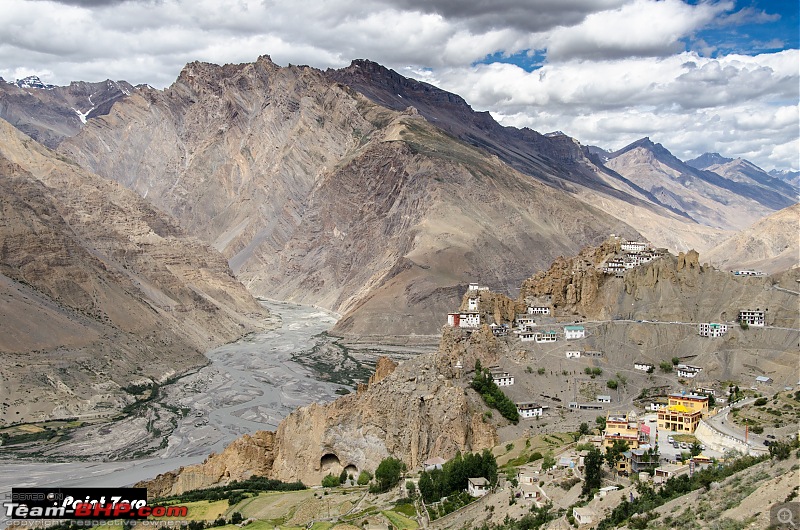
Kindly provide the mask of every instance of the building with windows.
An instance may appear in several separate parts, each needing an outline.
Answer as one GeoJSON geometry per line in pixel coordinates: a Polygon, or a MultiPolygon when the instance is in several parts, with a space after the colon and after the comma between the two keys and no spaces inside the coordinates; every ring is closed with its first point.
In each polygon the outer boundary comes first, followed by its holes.
{"type": "Polygon", "coordinates": [[[527,306],[527,313],[531,315],[539,314],[544,315],[549,315],[551,312],[550,307],[544,306],[527,306]]]}
{"type": "Polygon", "coordinates": [[[741,322],[745,322],[749,326],[760,327],[764,327],[765,323],[765,311],[757,309],[755,310],[742,310],[739,312],[738,321],[741,322]]]}
{"type": "Polygon", "coordinates": [[[634,369],[647,372],[653,369],[654,369],[654,365],[648,363],[636,362],[634,364],[634,369]]]}
{"type": "Polygon", "coordinates": [[[728,327],[726,324],[716,323],[700,323],[698,326],[698,332],[700,336],[707,337],[719,337],[723,335],[728,331],[728,327]]]}
{"type": "Polygon", "coordinates": [[[695,378],[702,370],[702,368],[696,366],[683,364],[679,364],[676,368],[678,377],[681,378],[695,378]]]}
{"type": "Polygon", "coordinates": [[[470,296],[468,299],[467,310],[470,311],[478,311],[478,306],[480,298],[476,296],[470,296]]]}
{"type": "Polygon", "coordinates": [[[581,356],[581,352],[579,351],[566,351],[565,354],[566,358],[571,359],[576,358],[580,358],[581,356]]]}
{"type": "Polygon", "coordinates": [[[647,243],[635,241],[623,241],[620,247],[622,251],[631,252],[642,252],[647,249],[647,243]]]}
{"type": "Polygon", "coordinates": [[[538,343],[549,343],[557,341],[557,332],[550,330],[539,332],[535,333],[535,341],[538,343]]]}
{"type": "Polygon", "coordinates": [[[468,312],[452,313],[448,313],[448,325],[452,327],[474,329],[480,327],[481,321],[480,313],[478,312],[466,311],[468,312]]]}
{"type": "Polygon", "coordinates": [[[493,382],[499,387],[508,386],[512,386],[514,383],[514,377],[507,372],[498,372],[492,372],[491,374],[493,382]]]}
{"type": "Polygon", "coordinates": [[[565,339],[568,340],[585,338],[585,329],[583,326],[573,325],[569,325],[564,327],[565,339]]]}
{"type": "Polygon", "coordinates": [[[517,409],[520,417],[525,418],[529,418],[537,416],[539,417],[543,416],[543,406],[535,403],[516,403],[517,409]]]}
{"type": "Polygon", "coordinates": [[[606,427],[603,433],[603,448],[610,447],[618,440],[627,442],[629,449],[635,449],[639,448],[641,444],[649,441],[649,436],[643,432],[641,423],[633,416],[627,414],[617,413],[609,413],[606,418],[606,427]]]}
{"type": "Polygon", "coordinates": [[[470,496],[475,497],[481,497],[487,494],[489,490],[489,482],[486,478],[482,477],[478,477],[476,478],[468,478],[468,492],[470,496]]]}
{"type": "Polygon", "coordinates": [[[700,421],[709,411],[708,404],[709,401],[708,396],[693,394],[678,393],[669,395],[667,406],[657,412],[657,424],[659,429],[669,430],[684,433],[694,433],[700,421]]]}

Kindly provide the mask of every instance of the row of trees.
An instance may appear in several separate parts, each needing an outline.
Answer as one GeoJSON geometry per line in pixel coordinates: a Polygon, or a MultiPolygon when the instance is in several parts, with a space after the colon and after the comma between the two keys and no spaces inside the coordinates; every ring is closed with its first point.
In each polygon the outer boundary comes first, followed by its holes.
{"type": "Polygon", "coordinates": [[[485,477],[493,487],[497,481],[497,463],[495,458],[489,450],[485,449],[482,453],[467,453],[462,455],[459,451],[455,457],[444,464],[441,470],[437,469],[422,472],[419,482],[419,491],[426,503],[437,502],[442,498],[467,489],[469,478],[485,477]]]}
{"type": "Polygon", "coordinates": [[[497,409],[503,417],[515,424],[519,422],[519,413],[515,404],[502,391],[494,382],[490,371],[482,369],[480,361],[477,360],[475,366],[475,374],[472,381],[471,387],[480,394],[487,406],[497,409]]]}

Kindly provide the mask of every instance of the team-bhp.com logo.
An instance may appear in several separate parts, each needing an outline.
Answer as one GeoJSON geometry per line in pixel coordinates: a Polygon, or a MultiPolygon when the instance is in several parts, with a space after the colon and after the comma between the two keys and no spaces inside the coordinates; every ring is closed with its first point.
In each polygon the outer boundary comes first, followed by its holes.
{"type": "Polygon", "coordinates": [[[5,515],[13,519],[94,519],[98,520],[117,519],[145,519],[149,517],[187,517],[187,506],[148,506],[146,488],[12,488],[11,501],[4,501],[5,515]]]}

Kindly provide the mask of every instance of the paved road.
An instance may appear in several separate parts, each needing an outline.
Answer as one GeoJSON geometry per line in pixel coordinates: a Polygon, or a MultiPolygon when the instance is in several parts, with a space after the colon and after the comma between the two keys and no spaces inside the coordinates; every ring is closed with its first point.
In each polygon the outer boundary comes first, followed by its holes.
{"type": "MultiPolygon", "coordinates": [[[[753,403],[757,398],[748,398],[722,408],[717,415],[705,419],[706,423],[714,429],[721,433],[735,438],[743,442],[745,441],[745,433],[744,429],[737,426],[729,418],[730,411],[735,408],[738,409],[746,405],[753,403]]],[[[763,436],[759,436],[748,432],[747,441],[750,446],[761,449],[766,448],[763,444],[765,439],[763,436]]]]}

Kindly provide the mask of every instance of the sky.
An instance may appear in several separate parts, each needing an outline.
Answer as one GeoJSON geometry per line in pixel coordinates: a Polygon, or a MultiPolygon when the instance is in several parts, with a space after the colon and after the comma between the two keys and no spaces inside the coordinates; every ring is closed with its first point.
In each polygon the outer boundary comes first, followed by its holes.
{"type": "Polygon", "coordinates": [[[269,55],[276,64],[304,64],[323,69],[344,67],[357,58],[373,60],[404,74],[463,96],[475,110],[487,110],[504,125],[528,127],[543,133],[560,130],[584,144],[615,150],[647,135],[685,161],[708,151],[748,159],[765,169],[800,170],[800,26],[798,0],[190,0],[3,0],[0,21],[0,75],[8,81],[36,74],[46,82],[62,85],[74,80],[99,81],[108,78],[163,88],[173,83],[185,63],[198,60],[220,64],[254,62],[259,55],[269,55]]]}

